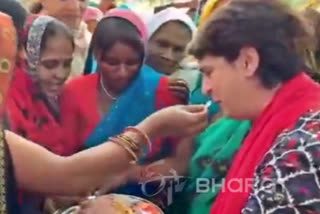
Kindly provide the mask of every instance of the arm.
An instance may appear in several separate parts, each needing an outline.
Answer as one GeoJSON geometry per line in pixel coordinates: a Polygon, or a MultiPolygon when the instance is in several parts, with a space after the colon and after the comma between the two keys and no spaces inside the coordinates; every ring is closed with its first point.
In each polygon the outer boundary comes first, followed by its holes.
{"type": "MultiPolygon", "coordinates": [[[[132,159],[124,148],[111,142],[106,143],[74,155],[69,157],[60,157],[49,152],[43,148],[6,130],[5,135],[13,161],[17,183],[21,187],[30,191],[50,194],[73,195],[86,194],[101,186],[107,179],[124,171],[130,166],[129,162],[132,159]]],[[[164,109],[155,113],[140,123],[137,128],[152,138],[156,136],[192,136],[202,132],[207,125],[207,111],[205,107],[201,106],[177,106],[164,109]]],[[[143,137],[131,132],[125,134],[139,142],[143,142],[143,137]]]]}
{"type": "Polygon", "coordinates": [[[172,176],[171,169],[180,176],[185,174],[187,170],[190,158],[192,154],[193,143],[192,139],[185,139],[180,142],[178,146],[175,154],[171,157],[157,161],[147,165],[142,166],[140,165],[136,165],[123,171],[120,173],[114,176],[114,178],[109,181],[104,183],[103,187],[99,190],[99,194],[103,195],[112,191],[129,182],[138,183],[150,181],[150,177],[151,179],[156,181],[159,177],[159,182],[163,176],[172,176]]]}
{"type": "MultiPolygon", "coordinates": [[[[171,169],[175,170],[178,174],[183,174],[186,170],[189,158],[190,158],[192,149],[192,139],[185,139],[180,142],[182,140],[173,139],[169,139],[173,142],[177,142],[178,140],[179,144],[174,144],[175,148],[175,154],[171,157],[161,160],[146,166],[137,166],[133,168],[130,172],[129,179],[131,179],[138,182],[148,178],[141,177],[141,175],[149,172],[160,175],[170,175],[170,171],[171,169]]],[[[189,91],[188,87],[184,80],[175,79],[171,79],[167,77],[163,77],[160,81],[159,86],[157,92],[156,101],[156,105],[157,109],[174,105],[186,103],[186,98],[188,97],[189,91]]],[[[156,147],[158,145],[153,145],[156,147]]]]}
{"type": "MultiPolygon", "coordinates": [[[[145,166],[136,166],[129,170],[129,173],[125,172],[123,176],[123,180],[127,181],[127,180],[139,182],[149,178],[140,176],[147,173],[151,173],[161,175],[170,175],[170,170],[173,169],[179,174],[183,174],[186,170],[188,163],[192,150],[192,139],[184,139],[183,142],[180,142],[175,149],[175,153],[174,156],[161,160],[145,166]]],[[[175,79],[170,79],[164,76],[160,81],[156,96],[156,106],[158,110],[165,107],[184,103],[182,101],[186,97],[189,92],[188,88],[184,81],[179,80],[175,79]]],[[[119,184],[123,184],[123,181],[120,181],[119,184]]],[[[153,145],[156,147],[158,145],[153,145]]]]}
{"type": "MultiPolygon", "coordinates": [[[[41,147],[9,131],[5,131],[5,135],[12,156],[15,172],[17,182],[19,186],[29,191],[50,194],[74,195],[87,194],[96,189],[110,177],[120,171],[128,168],[131,158],[127,152],[119,145],[109,142],[97,147],[82,152],[69,157],[61,157],[53,154],[41,147]]],[[[152,128],[150,124],[145,123],[141,123],[138,127],[150,136],[153,136],[152,128]]]]}
{"type": "Polygon", "coordinates": [[[192,155],[193,140],[189,138],[181,141],[177,147],[176,153],[173,156],[156,162],[145,166],[135,166],[129,173],[129,180],[137,182],[142,182],[150,180],[149,176],[153,177],[154,176],[171,176],[170,170],[174,170],[178,175],[182,175],[186,174],[188,167],[189,161],[192,155]]]}

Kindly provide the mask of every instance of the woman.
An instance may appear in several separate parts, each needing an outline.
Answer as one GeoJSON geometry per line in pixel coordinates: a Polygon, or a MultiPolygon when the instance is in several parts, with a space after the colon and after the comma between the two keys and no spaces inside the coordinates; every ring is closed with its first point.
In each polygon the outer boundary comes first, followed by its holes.
{"type": "MultiPolygon", "coordinates": [[[[229,0],[210,0],[208,1],[207,1],[202,10],[202,12],[199,19],[199,27],[201,28],[209,18],[212,14],[215,11],[222,6],[229,2],[229,0]]],[[[202,82],[203,78],[201,73],[199,73],[194,89],[192,92],[191,96],[190,101],[192,104],[204,104],[211,100],[210,96],[203,94],[202,89],[202,82]]],[[[220,110],[219,104],[213,101],[211,105],[209,107],[209,111],[210,119],[213,123],[219,116],[220,118],[221,114],[217,114],[221,111],[220,110]]]]}
{"type": "MultiPolygon", "coordinates": [[[[228,117],[223,117],[217,120],[217,115],[221,117],[218,103],[213,102],[209,109],[210,119],[212,123],[207,129],[193,140],[188,139],[178,145],[177,149],[174,155],[161,161],[152,164],[148,166],[138,167],[132,168],[132,172],[129,176],[131,180],[146,184],[153,180],[158,179],[162,182],[163,176],[171,176],[172,169],[180,176],[185,176],[188,178],[184,186],[182,178],[178,183],[184,188],[180,188],[174,185],[172,189],[162,188],[169,191],[163,198],[167,200],[162,200],[161,194],[155,194],[157,200],[160,199],[160,205],[165,208],[167,213],[209,213],[211,205],[215,199],[219,191],[223,181],[231,165],[233,157],[240,147],[243,140],[249,131],[250,125],[250,121],[241,121],[232,119],[228,117]],[[197,182],[201,179],[205,182],[213,180],[216,185],[216,189],[205,192],[197,192],[197,182]],[[167,201],[170,196],[172,190],[173,198],[173,203],[167,201]],[[143,178],[140,174],[148,174],[152,177],[143,178]]],[[[191,94],[191,103],[205,104],[208,100],[201,92],[201,81],[197,89],[191,94]]],[[[158,188],[162,189],[161,184],[158,188]]],[[[147,192],[150,194],[156,192],[147,192]]],[[[159,200],[154,202],[159,203],[159,200]]],[[[154,198],[150,199],[154,201],[154,198]]]]}
{"type": "Polygon", "coordinates": [[[235,157],[226,179],[225,183],[212,208],[211,213],[215,214],[264,213],[272,214],[281,213],[315,213],[319,211],[317,202],[320,198],[318,182],[319,176],[317,172],[319,161],[318,151],[320,147],[319,134],[320,86],[303,72],[304,65],[296,50],[296,46],[303,37],[307,36],[305,26],[294,14],[291,10],[275,1],[259,1],[244,0],[233,1],[212,16],[196,39],[190,51],[198,58],[204,75],[203,86],[204,91],[220,104],[225,114],[231,118],[252,120],[253,124],[252,128],[235,157]]]}
{"type": "MultiPolygon", "coordinates": [[[[141,123],[134,128],[127,129],[123,134],[116,137],[110,142],[97,147],[66,158],[58,156],[35,144],[22,138],[15,134],[9,131],[4,131],[0,136],[1,151],[0,149],[1,174],[0,203],[0,212],[9,214],[14,213],[19,213],[19,207],[17,207],[15,189],[16,185],[32,192],[37,192],[45,194],[56,194],[69,195],[86,194],[94,190],[106,181],[106,179],[114,179],[111,174],[128,168],[133,160],[136,160],[136,155],[140,156],[141,147],[142,148],[149,144],[146,135],[152,138],[157,135],[164,136],[170,135],[175,136],[192,135],[202,130],[206,124],[205,120],[207,112],[203,106],[192,106],[186,107],[179,106],[166,109],[158,112],[141,123]],[[128,145],[123,139],[124,136],[132,142],[128,145]],[[112,157],[117,156],[116,160],[112,157]],[[69,184],[72,179],[72,185],[69,184]]],[[[1,46],[0,59],[1,70],[0,75],[0,92],[2,99],[0,107],[2,113],[4,107],[4,103],[12,75],[12,71],[14,67],[17,47],[15,32],[11,19],[0,12],[0,28],[4,33],[0,33],[0,42],[1,46]]]]}
{"type": "Polygon", "coordinates": [[[103,13],[98,8],[94,7],[87,7],[87,8],[84,14],[83,19],[84,21],[87,25],[89,32],[93,34],[99,21],[103,18],[103,13]]]}
{"type": "MultiPolygon", "coordinates": [[[[93,37],[93,48],[98,64],[98,73],[85,76],[73,81],[68,84],[63,92],[61,106],[63,127],[68,136],[66,142],[70,143],[69,151],[74,152],[101,144],[111,136],[120,133],[123,128],[129,125],[135,125],[149,115],[158,109],[171,105],[177,104],[182,101],[174,97],[170,91],[168,84],[168,79],[153,71],[142,68],[145,52],[144,44],[143,42],[146,38],[146,32],[142,21],[132,12],[128,10],[113,10],[107,14],[107,16],[101,20],[93,37]],[[87,102],[82,102],[84,98],[87,102]],[[108,33],[108,37],[104,36],[108,33]]],[[[153,154],[150,154],[150,161],[171,151],[170,142],[154,141],[154,145],[153,154]],[[163,149],[165,144],[166,150],[163,149]]]]}
{"type": "Polygon", "coordinates": [[[56,0],[42,0],[37,3],[39,5],[38,10],[40,7],[41,14],[49,15],[63,22],[73,31],[75,47],[75,51],[72,64],[72,72],[70,76],[70,79],[81,76],[83,73],[88,51],[91,38],[91,34],[88,30],[86,25],[83,20],[83,15],[87,7],[88,0],[70,0],[66,1],[56,0]]]}
{"type": "MultiPolygon", "coordinates": [[[[15,70],[15,74],[9,94],[6,111],[8,120],[10,126],[10,130],[30,140],[35,142],[56,154],[61,155],[69,155],[64,145],[63,131],[60,124],[59,96],[61,90],[71,71],[71,65],[74,48],[72,33],[64,24],[59,21],[47,16],[30,16],[26,24],[24,35],[24,41],[28,66],[17,66],[15,70]],[[51,135],[53,137],[47,138],[51,135]]],[[[25,213],[32,212],[28,209],[35,209],[40,210],[42,205],[40,198],[25,194],[19,199],[23,205],[23,210],[25,213]]]]}
{"type": "MultiPolygon", "coordinates": [[[[236,153],[239,149],[250,128],[250,122],[237,120],[224,116],[220,109],[219,104],[213,101],[211,106],[208,108],[211,123],[206,130],[194,139],[194,144],[192,148],[192,154],[188,163],[187,177],[189,177],[183,191],[178,194],[168,213],[186,213],[190,214],[205,213],[209,213],[212,204],[215,200],[218,194],[236,153]],[[214,188],[207,191],[206,189],[209,182],[211,185],[214,180],[214,188]],[[202,182],[204,185],[201,192],[199,192],[199,182],[202,182]]],[[[213,1],[208,1],[201,16],[200,26],[203,26],[208,19],[209,15],[206,13],[213,13],[227,2],[212,0],[213,1]]],[[[193,92],[190,99],[192,104],[205,104],[208,100],[205,95],[201,92],[203,75],[200,75],[196,88],[193,92]]]]}
{"type": "Polygon", "coordinates": [[[74,48],[72,33],[63,23],[47,16],[31,16],[27,22],[25,33],[25,48],[27,56],[28,67],[15,69],[15,76],[9,94],[7,112],[11,130],[16,133],[30,140],[38,143],[42,146],[55,153],[61,155],[69,155],[65,143],[60,123],[59,96],[63,86],[71,71],[71,65],[74,48]],[[48,138],[49,134],[52,137],[48,138]]]}
{"type": "Polygon", "coordinates": [[[197,66],[189,59],[183,60],[185,57],[185,51],[188,44],[191,40],[196,30],[196,27],[191,18],[180,10],[175,8],[168,8],[154,15],[148,24],[149,39],[148,44],[148,54],[146,64],[161,73],[177,78],[181,78],[187,81],[189,88],[192,90],[195,84],[196,78],[198,74],[197,66]],[[184,63],[187,66],[183,66],[184,63]]]}

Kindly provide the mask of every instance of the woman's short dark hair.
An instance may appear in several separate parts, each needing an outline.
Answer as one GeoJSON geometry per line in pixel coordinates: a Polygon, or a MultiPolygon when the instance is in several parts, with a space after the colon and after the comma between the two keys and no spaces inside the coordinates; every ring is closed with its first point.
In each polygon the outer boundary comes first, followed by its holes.
{"type": "Polygon", "coordinates": [[[41,52],[46,49],[47,41],[51,38],[56,36],[59,35],[65,36],[72,44],[73,48],[75,48],[74,40],[72,31],[63,23],[60,21],[56,19],[53,20],[53,21],[48,24],[42,38],[41,45],[41,52]]]}
{"type": "Polygon", "coordinates": [[[0,12],[4,13],[10,16],[11,16],[12,19],[14,23],[15,27],[17,31],[18,44],[18,48],[21,49],[23,45],[22,44],[22,34],[24,27],[25,22],[27,17],[27,12],[26,10],[19,1],[13,0],[1,0],[0,5],[0,12]]]}
{"type": "Polygon", "coordinates": [[[141,59],[141,63],[142,63],[145,55],[145,51],[144,44],[142,40],[139,32],[137,28],[133,24],[126,20],[119,18],[104,18],[99,22],[97,27],[93,35],[92,39],[91,48],[94,50],[101,50],[105,52],[109,50],[118,42],[120,42],[128,45],[138,52],[141,59]]]}
{"type": "Polygon", "coordinates": [[[223,7],[215,13],[200,31],[190,48],[190,53],[200,60],[206,55],[220,56],[224,57],[230,62],[236,60],[242,48],[248,46],[254,47],[257,51],[260,57],[260,64],[257,74],[265,88],[271,88],[282,82],[288,81],[298,74],[302,70],[303,64],[302,60],[298,56],[297,47],[299,43],[309,36],[304,24],[291,10],[275,0],[270,1],[252,0],[239,0],[235,1],[231,1],[229,5],[223,7]]]}

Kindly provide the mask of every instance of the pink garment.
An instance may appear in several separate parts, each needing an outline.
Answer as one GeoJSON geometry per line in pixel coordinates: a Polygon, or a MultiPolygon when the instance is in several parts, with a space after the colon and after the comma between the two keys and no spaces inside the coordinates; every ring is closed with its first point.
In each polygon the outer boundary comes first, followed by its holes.
{"type": "Polygon", "coordinates": [[[112,18],[112,17],[125,19],[132,23],[136,26],[139,31],[142,38],[144,42],[147,42],[148,35],[146,26],[142,19],[135,13],[134,12],[130,10],[116,9],[112,9],[105,14],[104,18],[112,18]]]}
{"type": "Polygon", "coordinates": [[[92,20],[99,21],[103,18],[103,14],[101,10],[97,8],[93,7],[87,7],[87,8],[84,14],[83,19],[84,21],[88,21],[92,20]]]}

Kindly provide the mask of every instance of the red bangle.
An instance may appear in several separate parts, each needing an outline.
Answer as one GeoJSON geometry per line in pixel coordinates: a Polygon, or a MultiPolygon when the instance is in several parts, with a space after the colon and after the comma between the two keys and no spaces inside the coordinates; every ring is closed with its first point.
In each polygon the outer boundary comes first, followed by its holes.
{"type": "Polygon", "coordinates": [[[146,144],[147,144],[148,148],[149,152],[150,151],[152,150],[152,146],[150,138],[143,132],[137,128],[135,127],[128,127],[124,130],[126,131],[130,131],[134,132],[139,135],[143,137],[146,144]]]}

